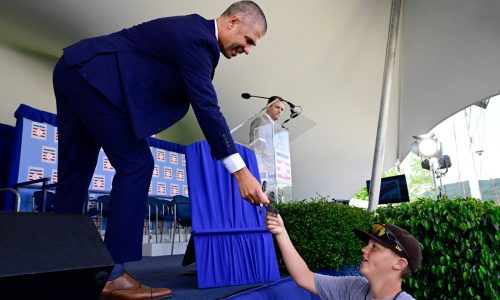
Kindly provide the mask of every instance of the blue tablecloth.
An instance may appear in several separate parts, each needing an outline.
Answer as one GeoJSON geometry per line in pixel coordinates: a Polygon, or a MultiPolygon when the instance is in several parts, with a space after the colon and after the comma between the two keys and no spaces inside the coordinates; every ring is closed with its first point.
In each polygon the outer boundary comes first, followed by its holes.
{"type": "MultiPolygon", "coordinates": [[[[259,209],[241,198],[236,180],[229,174],[220,161],[216,161],[212,158],[209,145],[205,140],[191,144],[186,150],[189,195],[192,206],[192,225],[197,265],[198,287],[202,288],[261,283],[272,282],[280,279],[278,267],[273,244],[272,236],[265,228],[264,222],[265,212],[259,213],[259,209]]],[[[251,172],[258,178],[258,169],[255,154],[247,148],[237,144],[237,149],[251,172]]]]}

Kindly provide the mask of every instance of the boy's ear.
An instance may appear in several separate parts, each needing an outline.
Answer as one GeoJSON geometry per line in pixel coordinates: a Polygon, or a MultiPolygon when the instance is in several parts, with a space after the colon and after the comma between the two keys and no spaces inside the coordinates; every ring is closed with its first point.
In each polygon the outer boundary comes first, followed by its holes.
{"type": "Polygon", "coordinates": [[[406,258],[401,257],[394,263],[393,267],[398,270],[402,270],[404,269],[408,266],[408,262],[406,258]]]}

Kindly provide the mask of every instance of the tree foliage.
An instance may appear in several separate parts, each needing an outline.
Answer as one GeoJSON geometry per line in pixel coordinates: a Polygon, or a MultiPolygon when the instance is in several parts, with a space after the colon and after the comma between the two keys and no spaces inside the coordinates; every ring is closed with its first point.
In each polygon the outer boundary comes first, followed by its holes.
{"type": "Polygon", "coordinates": [[[408,230],[420,241],[422,248],[423,260],[419,271],[406,282],[404,289],[408,291],[417,299],[500,299],[500,207],[491,202],[485,202],[470,198],[458,198],[451,200],[445,198],[438,200],[424,199],[396,206],[380,207],[375,217],[375,222],[395,224],[408,230]]]}

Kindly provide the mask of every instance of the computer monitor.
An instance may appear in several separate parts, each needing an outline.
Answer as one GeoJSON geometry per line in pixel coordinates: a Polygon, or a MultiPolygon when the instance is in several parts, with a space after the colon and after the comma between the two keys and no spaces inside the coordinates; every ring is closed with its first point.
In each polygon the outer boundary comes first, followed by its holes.
{"type": "MultiPolygon", "coordinates": [[[[381,183],[379,199],[379,204],[397,203],[410,201],[408,189],[405,174],[387,177],[381,179],[381,183]]],[[[366,183],[369,194],[370,188],[371,181],[367,180],[366,183]]]]}

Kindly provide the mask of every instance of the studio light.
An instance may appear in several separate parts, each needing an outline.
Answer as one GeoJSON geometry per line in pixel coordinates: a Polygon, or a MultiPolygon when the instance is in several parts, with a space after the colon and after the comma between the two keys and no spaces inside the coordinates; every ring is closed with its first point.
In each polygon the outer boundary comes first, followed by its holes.
{"type": "Polygon", "coordinates": [[[418,156],[422,156],[428,158],[437,157],[442,154],[442,145],[440,141],[435,137],[434,133],[428,133],[430,134],[425,134],[413,136],[416,140],[411,145],[411,151],[418,155],[418,156]]]}
{"type": "Polygon", "coordinates": [[[451,161],[449,155],[443,155],[443,148],[441,142],[436,137],[434,133],[429,133],[413,136],[415,140],[411,145],[411,151],[420,156],[422,160],[421,163],[422,168],[429,170],[432,172],[435,190],[438,199],[442,197],[442,182],[441,178],[447,173],[449,167],[451,167],[451,161]],[[439,186],[437,181],[439,178],[439,186]]]}

